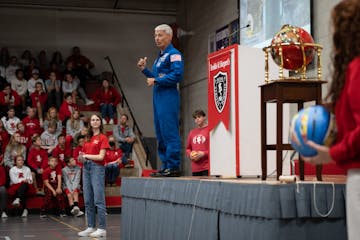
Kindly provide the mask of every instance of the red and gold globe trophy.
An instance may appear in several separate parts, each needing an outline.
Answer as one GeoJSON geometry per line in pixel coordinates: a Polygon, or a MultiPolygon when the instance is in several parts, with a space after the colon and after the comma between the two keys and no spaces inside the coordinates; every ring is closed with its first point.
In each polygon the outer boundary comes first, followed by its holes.
{"type": "MultiPolygon", "coordinates": [[[[322,98],[322,86],[326,81],[321,80],[321,53],[322,49],[321,45],[316,44],[310,34],[301,28],[289,25],[284,25],[278,33],[273,38],[270,46],[263,48],[265,55],[265,84],[261,85],[261,153],[262,179],[265,180],[267,176],[267,151],[276,151],[277,180],[282,176],[283,150],[293,150],[292,146],[288,143],[283,143],[283,105],[295,103],[298,111],[304,107],[304,103],[314,101],[317,105],[321,104],[322,98]],[[276,144],[268,144],[267,133],[267,103],[276,103],[276,144]],[[274,61],[279,67],[279,78],[274,80],[269,81],[269,52],[274,61]],[[315,58],[315,53],[317,56],[316,62],[317,66],[317,77],[307,77],[306,74],[309,63],[315,58]],[[285,77],[283,71],[285,69],[295,71],[296,75],[291,77],[285,77]]],[[[300,180],[304,180],[304,162],[299,156],[299,170],[300,180]]],[[[318,180],[322,179],[321,173],[322,165],[316,165],[316,175],[318,180]]]]}
{"type": "Polygon", "coordinates": [[[284,80],[283,69],[294,71],[300,73],[300,77],[292,77],[292,79],[299,79],[303,80],[308,79],[306,75],[307,66],[314,58],[317,53],[317,79],[321,80],[321,56],[322,46],[315,43],[311,35],[302,28],[286,24],[281,29],[273,38],[270,46],[263,48],[265,55],[265,82],[269,83],[269,74],[268,55],[270,53],[274,61],[279,67],[279,79],[284,80]]]}

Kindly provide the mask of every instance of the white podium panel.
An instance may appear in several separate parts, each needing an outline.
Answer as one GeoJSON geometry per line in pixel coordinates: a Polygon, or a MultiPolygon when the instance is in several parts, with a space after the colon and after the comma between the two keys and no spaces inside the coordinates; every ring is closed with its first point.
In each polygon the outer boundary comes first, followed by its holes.
{"type": "MultiPolygon", "coordinates": [[[[211,54],[208,56],[209,72],[209,83],[208,114],[210,133],[210,147],[209,151],[210,165],[210,174],[225,177],[252,176],[261,176],[261,140],[260,117],[260,90],[259,86],[264,83],[265,67],[264,52],[260,49],[234,45],[211,54]],[[219,81],[219,75],[223,77],[219,81]]],[[[275,143],[276,137],[276,104],[268,104],[267,111],[267,115],[268,143],[275,143]]],[[[272,173],[276,168],[276,159],[275,152],[268,151],[268,174],[272,173]]],[[[269,74],[270,79],[278,79],[278,67],[271,59],[269,62],[269,74]]],[[[283,174],[290,173],[289,156],[292,154],[288,154],[283,163],[283,174]]],[[[284,123],[289,123],[289,105],[285,104],[283,109],[284,123]]],[[[283,142],[288,142],[288,129],[289,124],[284,124],[284,131],[283,142]]]]}

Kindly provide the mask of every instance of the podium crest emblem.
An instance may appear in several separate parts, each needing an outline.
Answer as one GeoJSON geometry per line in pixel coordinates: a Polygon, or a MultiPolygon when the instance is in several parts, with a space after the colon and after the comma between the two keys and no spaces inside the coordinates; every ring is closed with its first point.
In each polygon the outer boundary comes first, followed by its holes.
{"type": "Polygon", "coordinates": [[[214,86],[213,84],[214,90],[214,99],[216,108],[219,113],[221,113],[223,110],[226,104],[227,98],[228,84],[228,80],[227,73],[221,72],[220,70],[214,77],[214,82],[213,80],[214,86]]]}

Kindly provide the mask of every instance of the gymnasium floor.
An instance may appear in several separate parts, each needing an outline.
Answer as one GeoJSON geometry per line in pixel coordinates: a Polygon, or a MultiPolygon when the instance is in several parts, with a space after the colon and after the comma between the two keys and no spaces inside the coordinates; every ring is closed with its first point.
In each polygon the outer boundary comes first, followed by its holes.
{"type": "MultiPolygon", "coordinates": [[[[97,238],[79,237],[77,236],[77,232],[85,229],[85,217],[81,217],[77,218],[69,216],[64,218],[49,215],[48,218],[41,219],[38,213],[30,213],[28,217],[24,219],[20,217],[10,216],[6,219],[0,219],[0,240],[65,240],[84,239],[82,240],[91,239],[95,239],[97,238]]],[[[107,237],[98,239],[116,240],[120,240],[120,234],[121,214],[107,214],[107,237]]]]}

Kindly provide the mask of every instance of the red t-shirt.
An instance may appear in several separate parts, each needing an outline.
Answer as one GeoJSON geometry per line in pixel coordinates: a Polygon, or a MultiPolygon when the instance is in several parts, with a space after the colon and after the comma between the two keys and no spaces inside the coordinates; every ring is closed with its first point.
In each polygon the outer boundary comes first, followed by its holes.
{"type": "Polygon", "coordinates": [[[31,148],[28,154],[28,160],[27,158],[28,165],[32,168],[36,170],[36,169],[40,168],[44,169],[48,167],[48,155],[46,150],[39,148],[41,149],[34,148],[36,147],[31,147],[31,148]]]}
{"type": "Polygon", "coordinates": [[[47,93],[43,92],[42,91],[40,95],[39,92],[36,91],[34,92],[30,95],[32,101],[32,105],[35,109],[37,106],[37,102],[41,102],[39,103],[44,107],[48,97],[47,93]]]}
{"type": "Polygon", "coordinates": [[[78,109],[77,105],[75,104],[69,104],[68,102],[64,101],[60,107],[59,112],[59,118],[62,122],[63,121],[67,118],[70,118],[73,111],[78,109]]]}
{"type": "MultiPolygon", "coordinates": [[[[12,90],[11,91],[10,95],[11,97],[11,101],[13,101],[13,106],[19,106],[21,103],[21,99],[19,95],[18,95],[16,91],[12,90]]],[[[5,93],[2,91],[0,91],[0,105],[3,106],[7,106],[10,105],[6,103],[5,98],[5,93]]],[[[9,97],[8,95],[7,97],[9,97]]]]}
{"type": "Polygon", "coordinates": [[[345,169],[360,168],[360,95],[360,57],[357,57],[349,63],[346,73],[345,85],[335,107],[335,113],[337,129],[337,135],[335,144],[330,149],[330,154],[333,160],[341,167],[345,169]]]}
{"type": "Polygon", "coordinates": [[[96,103],[99,105],[103,103],[107,104],[111,103],[115,106],[120,103],[121,99],[121,97],[117,90],[113,87],[110,86],[107,92],[105,92],[104,88],[100,88],[96,93],[94,96],[96,96],[96,103]]]}
{"type": "Polygon", "coordinates": [[[54,149],[52,152],[52,156],[57,158],[58,160],[58,166],[62,166],[60,167],[62,168],[66,166],[65,160],[64,162],[65,157],[71,157],[72,155],[72,151],[71,147],[65,146],[65,148],[64,149],[60,148],[59,143],[54,149]]]}
{"type": "Polygon", "coordinates": [[[32,137],[35,134],[39,134],[39,136],[42,132],[40,125],[40,122],[38,118],[31,118],[28,116],[26,116],[22,121],[25,127],[25,131],[27,135],[28,136],[32,137]]]}
{"type": "Polygon", "coordinates": [[[19,142],[24,145],[25,145],[28,150],[30,148],[32,143],[31,142],[31,137],[29,136],[27,131],[23,132],[17,131],[16,134],[17,132],[20,136],[20,138],[19,142]]]}
{"type": "Polygon", "coordinates": [[[0,186],[5,186],[6,179],[5,168],[2,166],[0,166],[0,186]]]}
{"type": "Polygon", "coordinates": [[[51,169],[50,167],[47,167],[44,171],[42,175],[42,177],[43,181],[48,180],[51,185],[56,185],[58,183],[57,180],[57,175],[62,175],[61,169],[60,169],[56,167],[55,169],[51,169]]]}
{"type": "MultiPolygon", "coordinates": [[[[84,143],[83,150],[84,153],[87,154],[91,154],[95,155],[99,154],[101,149],[106,149],[110,148],[108,141],[108,138],[103,134],[99,134],[91,137],[90,141],[84,143]]],[[[93,161],[98,164],[102,165],[106,164],[104,160],[100,161],[93,161]]]]}
{"type": "Polygon", "coordinates": [[[0,131],[0,135],[1,149],[1,153],[5,153],[6,146],[8,145],[10,138],[9,134],[8,133],[5,129],[3,129],[0,131]]]}
{"type": "Polygon", "coordinates": [[[202,158],[197,161],[191,161],[192,171],[193,172],[198,172],[206,170],[209,170],[210,166],[209,165],[208,150],[209,152],[209,131],[207,125],[206,127],[200,128],[196,128],[190,131],[187,141],[186,154],[189,158],[191,151],[201,151],[205,153],[205,154],[202,158]]]}
{"type": "Polygon", "coordinates": [[[122,151],[121,149],[117,149],[111,150],[112,149],[107,149],[104,159],[105,163],[109,163],[115,161],[120,158],[122,157],[122,151]]]}

